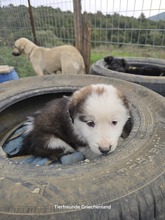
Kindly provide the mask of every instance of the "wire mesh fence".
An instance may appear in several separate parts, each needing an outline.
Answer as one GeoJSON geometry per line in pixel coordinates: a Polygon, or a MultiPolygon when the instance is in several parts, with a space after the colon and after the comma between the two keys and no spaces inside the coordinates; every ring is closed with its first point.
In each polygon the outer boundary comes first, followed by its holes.
{"type": "MultiPolygon", "coordinates": [[[[150,51],[154,49],[159,50],[164,52],[165,46],[165,0],[121,0],[81,0],[82,10],[82,14],[85,10],[88,14],[88,19],[91,29],[91,46],[97,50],[105,50],[113,46],[116,47],[135,47],[148,48],[150,51]]],[[[0,54],[0,64],[9,60],[12,65],[17,65],[14,60],[10,60],[11,46],[13,45],[15,40],[21,37],[26,37],[34,42],[36,36],[36,42],[40,45],[48,47],[51,47],[64,44],[75,44],[75,39],[73,1],[71,0],[1,0],[0,2],[0,24],[0,45],[1,49],[0,54]]]]}
{"type": "MultiPolygon", "coordinates": [[[[71,43],[74,41],[73,13],[70,10],[66,11],[63,2],[60,2],[64,10],[62,12],[57,3],[55,4],[56,1],[49,1],[49,4],[46,4],[46,1],[31,1],[35,3],[33,7],[31,2],[32,9],[32,13],[30,13],[28,1],[11,1],[1,0],[1,13],[0,17],[1,23],[1,45],[7,44],[12,45],[15,40],[20,37],[26,37],[34,41],[34,35],[32,28],[31,19],[31,15],[34,21],[34,28],[37,36],[38,44],[45,46],[50,46],[57,45],[68,42],[71,43]]],[[[72,3],[72,1],[69,2],[72,3]]]]}

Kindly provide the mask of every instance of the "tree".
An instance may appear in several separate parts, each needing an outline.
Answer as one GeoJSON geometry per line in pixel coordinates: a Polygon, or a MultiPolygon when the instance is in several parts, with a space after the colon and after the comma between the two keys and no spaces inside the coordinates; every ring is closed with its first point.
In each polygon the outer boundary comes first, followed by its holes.
{"type": "Polygon", "coordinates": [[[142,12],[139,17],[138,20],[141,20],[139,21],[143,22],[147,20],[143,12],[142,12]]]}

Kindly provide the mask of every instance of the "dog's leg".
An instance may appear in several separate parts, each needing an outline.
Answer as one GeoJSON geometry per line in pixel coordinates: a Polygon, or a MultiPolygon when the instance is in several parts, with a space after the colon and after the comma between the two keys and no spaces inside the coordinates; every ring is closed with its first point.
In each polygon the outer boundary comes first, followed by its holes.
{"type": "Polygon", "coordinates": [[[62,74],[76,74],[80,73],[82,66],[81,68],[81,63],[78,62],[76,58],[75,60],[75,58],[71,56],[72,57],[68,57],[68,55],[67,54],[63,54],[61,58],[61,66],[62,74]]]}
{"type": "Polygon", "coordinates": [[[42,68],[38,65],[33,65],[33,68],[37,75],[40,76],[44,75],[42,68]]]}
{"type": "Polygon", "coordinates": [[[48,134],[40,132],[41,133],[35,133],[31,132],[24,138],[23,143],[23,148],[22,150],[24,154],[31,154],[37,156],[45,157],[55,160],[59,158],[63,155],[65,155],[71,153],[75,151],[71,146],[62,140],[56,137],[52,134],[48,134]]]}
{"type": "Polygon", "coordinates": [[[47,145],[47,146],[49,149],[53,149],[55,150],[61,148],[64,150],[64,154],[73,153],[75,150],[68,144],[62,140],[58,138],[52,136],[50,140],[47,145]]]}

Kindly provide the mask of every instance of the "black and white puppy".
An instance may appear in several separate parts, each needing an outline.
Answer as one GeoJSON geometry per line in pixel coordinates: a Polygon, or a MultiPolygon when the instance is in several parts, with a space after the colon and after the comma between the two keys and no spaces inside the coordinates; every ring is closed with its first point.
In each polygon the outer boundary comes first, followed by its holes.
{"type": "Polygon", "coordinates": [[[121,135],[124,126],[129,117],[129,110],[126,97],[117,89],[111,85],[99,84],[91,85],[84,87],[77,91],[70,97],[64,97],[51,101],[39,111],[30,116],[26,122],[26,130],[22,149],[25,154],[30,154],[38,156],[47,157],[53,160],[57,159],[63,155],[71,153],[78,150],[81,147],[89,146],[93,152],[99,155],[108,153],[114,151],[117,146],[118,140],[121,135]]]}

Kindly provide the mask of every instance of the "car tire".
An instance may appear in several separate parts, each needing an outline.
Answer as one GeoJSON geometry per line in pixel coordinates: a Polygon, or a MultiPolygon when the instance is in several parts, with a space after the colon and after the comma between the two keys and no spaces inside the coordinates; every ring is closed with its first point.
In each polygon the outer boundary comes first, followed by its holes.
{"type": "MultiPolygon", "coordinates": [[[[106,66],[104,60],[102,60],[104,59],[96,61],[94,64],[92,64],[90,73],[95,75],[99,75],[111,77],[120,79],[136,83],[146,87],[164,96],[165,96],[165,77],[163,76],[144,76],[140,75],[132,74],[121,72],[111,70],[106,68],[106,66]]],[[[152,65],[156,67],[161,67],[165,68],[165,60],[152,58],[141,58],[135,57],[137,58],[125,58],[125,60],[129,63],[127,64],[144,65],[152,65]]]]}
{"type": "Polygon", "coordinates": [[[72,219],[83,219],[139,220],[165,220],[165,124],[165,99],[158,94],[142,86],[129,82],[108,77],[84,75],[50,75],[48,76],[27,78],[5,83],[0,88],[0,145],[2,146],[9,133],[25,120],[26,116],[41,107],[49,100],[70,94],[77,89],[89,84],[100,83],[111,84],[122,90],[126,95],[128,99],[131,111],[131,122],[128,128],[128,135],[122,144],[111,155],[97,159],[72,165],[60,165],[56,167],[53,165],[36,166],[32,164],[16,164],[13,159],[0,158],[0,186],[1,190],[0,197],[0,219],[7,219],[26,220],[33,219],[37,220],[72,219]]]}

